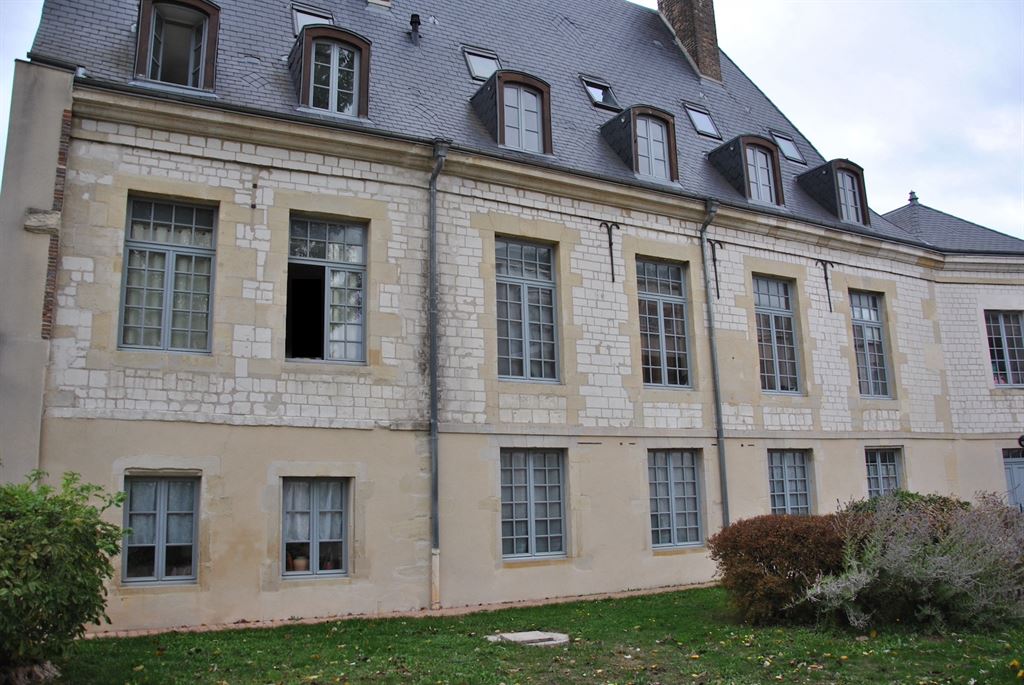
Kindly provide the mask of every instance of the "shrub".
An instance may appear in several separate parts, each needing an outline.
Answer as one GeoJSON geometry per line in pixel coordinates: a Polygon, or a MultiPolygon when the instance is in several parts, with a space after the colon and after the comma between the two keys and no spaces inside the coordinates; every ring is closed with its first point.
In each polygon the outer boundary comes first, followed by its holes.
{"type": "Polygon", "coordinates": [[[103,511],[121,504],[123,494],[108,495],[98,486],[81,483],[78,474],[66,473],[60,490],[41,483],[46,473],[35,471],[25,483],[0,485],[0,651],[0,682],[22,679],[27,670],[64,654],[74,639],[83,634],[85,624],[108,620],[104,612],[106,593],[104,581],[112,576],[110,556],[117,553],[122,535],[120,528],[101,519],[103,511]]]}
{"type": "Polygon", "coordinates": [[[765,515],[736,522],[708,540],[711,557],[717,562],[722,585],[728,592],[743,620],[755,623],[802,620],[814,616],[814,608],[802,601],[808,588],[822,575],[838,573],[842,567],[843,540],[839,535],[834,516],[765,515]]]}
{"type": "Polygon", "coordinates": [[[896,510],[903,511],[915,509],[926,510],[940,515],[949,514],[957,510],[965,510],[971,507],[970,503],[951,496],[946,496],[935,494],[924,494],[902,490],[898,490],[885,496],[852,501],[844,507],[843,512],[858,514],[874,513],[881,502],[895,502],[896,510]]]}
{"type": "Polygon", "coordinates": [[[875,501],[873,514],[843,517],[843,571],[823,577],[806,592],[809,603],[823,613],[842,616],[854,627],[897,622],[920,625],[936,630],[961,627],[982,628],[1024,618],[1024,515],[992,496],[982,496],[978,504],[971,508],[915,505],[910,507],[898,496],[884,496],[875,501]]]}

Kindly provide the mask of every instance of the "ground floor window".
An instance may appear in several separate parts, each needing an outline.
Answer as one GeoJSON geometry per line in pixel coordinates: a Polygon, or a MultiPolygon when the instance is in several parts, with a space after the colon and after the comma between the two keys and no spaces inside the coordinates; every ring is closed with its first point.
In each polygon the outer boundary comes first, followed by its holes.
{"type": "Polygon", "coordinates": [[[699,544],[703,539],[700,506],[699,465],[698,453],[694,450],[649,450],[648,455],[648,466],[652,544],[656,546],[699,544]]]}
{"type": "Polygon", "coordinates": [[[198,479],[130,477],[125,479],[127,502],[125,509],[125,526],[131,530],[124,543],[123,578],[127,581],[186,581],[196,579],[196,549],[198,501],[198,479]]]}
{"type": "Polygon", "coordinates": [[[807,453],[802,450],[768,450],[769,466],[769,477],[771,504],[772,514],[810,514],[810,493],[808,473],[809,459],[807,453]]]}
{"type": "Polygon", "coordinates": [[[522,557],[566,554],[564,504],[565,500],[564,453],[556,450],[508,449],[502,451],[500,456],[502,555],[506,557],[522,557]]]}
{"type": "Polygon", "coordinates": [[[348,497],[347,480],[339,478],[285,478],[283,484],[283,571],[285,575],[339,575],[347,572],[346,534],[346,501],[348,497]]]}
{"type": "Polygon", "coordinates": [[[897,448],[875,448],[865,450],[869,498],[877,497],[901,489],[900,470],[901,450],[897,448]]]}

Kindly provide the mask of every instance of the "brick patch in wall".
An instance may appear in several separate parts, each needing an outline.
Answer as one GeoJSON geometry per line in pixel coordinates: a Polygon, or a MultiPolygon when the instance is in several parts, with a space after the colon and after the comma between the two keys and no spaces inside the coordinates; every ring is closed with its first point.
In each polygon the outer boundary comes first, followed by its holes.
{"type": "MultiPolygon", "coordinates": [[[[48,341],[52,337],[55,313],[57,273],[59,250],[59,234],[52,234],[49,239],[47,265],[41,321],[41,338],[48,341]]],[[[72,110],[65,110],[62,116],[61,129],[53,193],[52,209],[59,212],[63,210],[67,171],[68,154],[72,125],[72,110]]]]}

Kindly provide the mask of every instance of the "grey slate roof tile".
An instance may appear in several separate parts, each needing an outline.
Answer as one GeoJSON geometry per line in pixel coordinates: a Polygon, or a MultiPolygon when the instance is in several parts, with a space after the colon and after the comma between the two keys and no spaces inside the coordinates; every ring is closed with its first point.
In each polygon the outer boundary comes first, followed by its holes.
{"type": "Polygon", "coordinates": [[[1024,241],[965,220],[916,202],[911,202],[884,215],[887,220],[901,227],[922,241],[941,246],[950,252],[999,253],[1024,255],[1024,241]]]}
{"type": "MultiPolygon", "coordinates": [[[[710,111],[725,141],[743,134],[769,135],[770,128],[792,137],[808,164],[780,159],[786,205],[777,212],[836,229],[951,251],[1016,249],[1010,239],[978,238],[978,242],[942,231],[924,234],[925,239],[873,213],[871,228],[842,224],[796,185],[796,176],[825,161],[813,146],[723,52],[721,84],[698,77],[657,12],[623,0],[518,0],[509,3],[478,0],[394,0],[390,10],[358,0],[309,0],[309,4],[332,11],[337,25],[371,40],[369,121],[351,120],[297,111],[297,97],[288,72],[287,57],[294,42],[290,0],[217,0],[222,10],[216,85],[217,103],[425,139],[452,138],[456,147],[602,177],[625,184],[644,185],[601,136],[599,128],[615,114],[592,105],[577,77],[582,73],[607,80],[624,108],[643,103],[675,114],[681,193],[769,211],[752,205],[709,164],[706,155],[723,142],[695,133],[681,102],[700,103],[710,111]],[[470,108],[470,99],[481,85],[470,77],[460,48],[465,44],[494,50],[504,67],[527,72],[551,84],[553,156],[539,156],[500,149],[470,108]],[[422,15],[421,41],[415,45],[406,36],[412,12],[422,15]]],[[[46,0],[32,55],[85,66],[90,79],[124,86],[132,83],[138,0],[46,0]]]]}

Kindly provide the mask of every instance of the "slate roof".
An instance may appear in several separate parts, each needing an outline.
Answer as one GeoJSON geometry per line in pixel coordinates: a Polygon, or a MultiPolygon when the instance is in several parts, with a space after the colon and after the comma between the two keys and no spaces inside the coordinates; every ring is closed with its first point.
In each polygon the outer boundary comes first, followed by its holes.
{"type": "MultiPolygon", "coordinates": [[[[1008,241],[957,238],[944,231],[916,234],[873,213],[870,228],[840,222],[797,186],[796,176],[826,160],[723,52],[721,84],[698,77],[657,12],[623,0],[394,0],[391,10],[359,0],[307,0],[303,3],[332,11],[337,25],[372,41],[368,121],[300,112],[286,59],[295,41],[290,0],[217,0],[222,12],[217,64],[216,99],[193,97],[204,105],[257,110],[339,126],[421,138],[450,137],[455,148],[567,170],[628,184],[645,186],[801,219],[836,229],[947,251],[1015,250],[1008,241]],[[472,110],[469,100],[481,85],[468,72],[461,49],[465,45],[494,50],[504,68],[522,70],[551,84],[553,155],[535,155],[499,148],[472,110]],[[609,82],[623,108],[643,103],[675,114],[680,178],[677,186],[640,181],[603,139],[598,129],[615,114],[593,106],[578,78],[581,73],[609,82]],[[707,152],[742,133],[769,136],[772,128],[792,138],[808,164],[780,158],[786,207],[753,206],[708,163],[707,152]],[[682,104],[685,100],[708,108],[722,135],[722,141],[696,134],[682,104]],[[421,40],[415,45],[407,36],[411,13],[422,15],[421,40]]],[[[138,0],[46,0],[31,57],[86,67],[88,82],[132,87],[138,0]]],[[[189,99],[136,86],[150,95],[189,99]]]]}
{"type": "Polygon", "coordinates": [[[942,245],[944,251],[972,253],[1004,253],[1024,255],[1024,241],[954,216],[919,203],[916,197],[906,205],[882,215],[889,221],[905,229],[921,241],[933,245],[942,245]]]}

